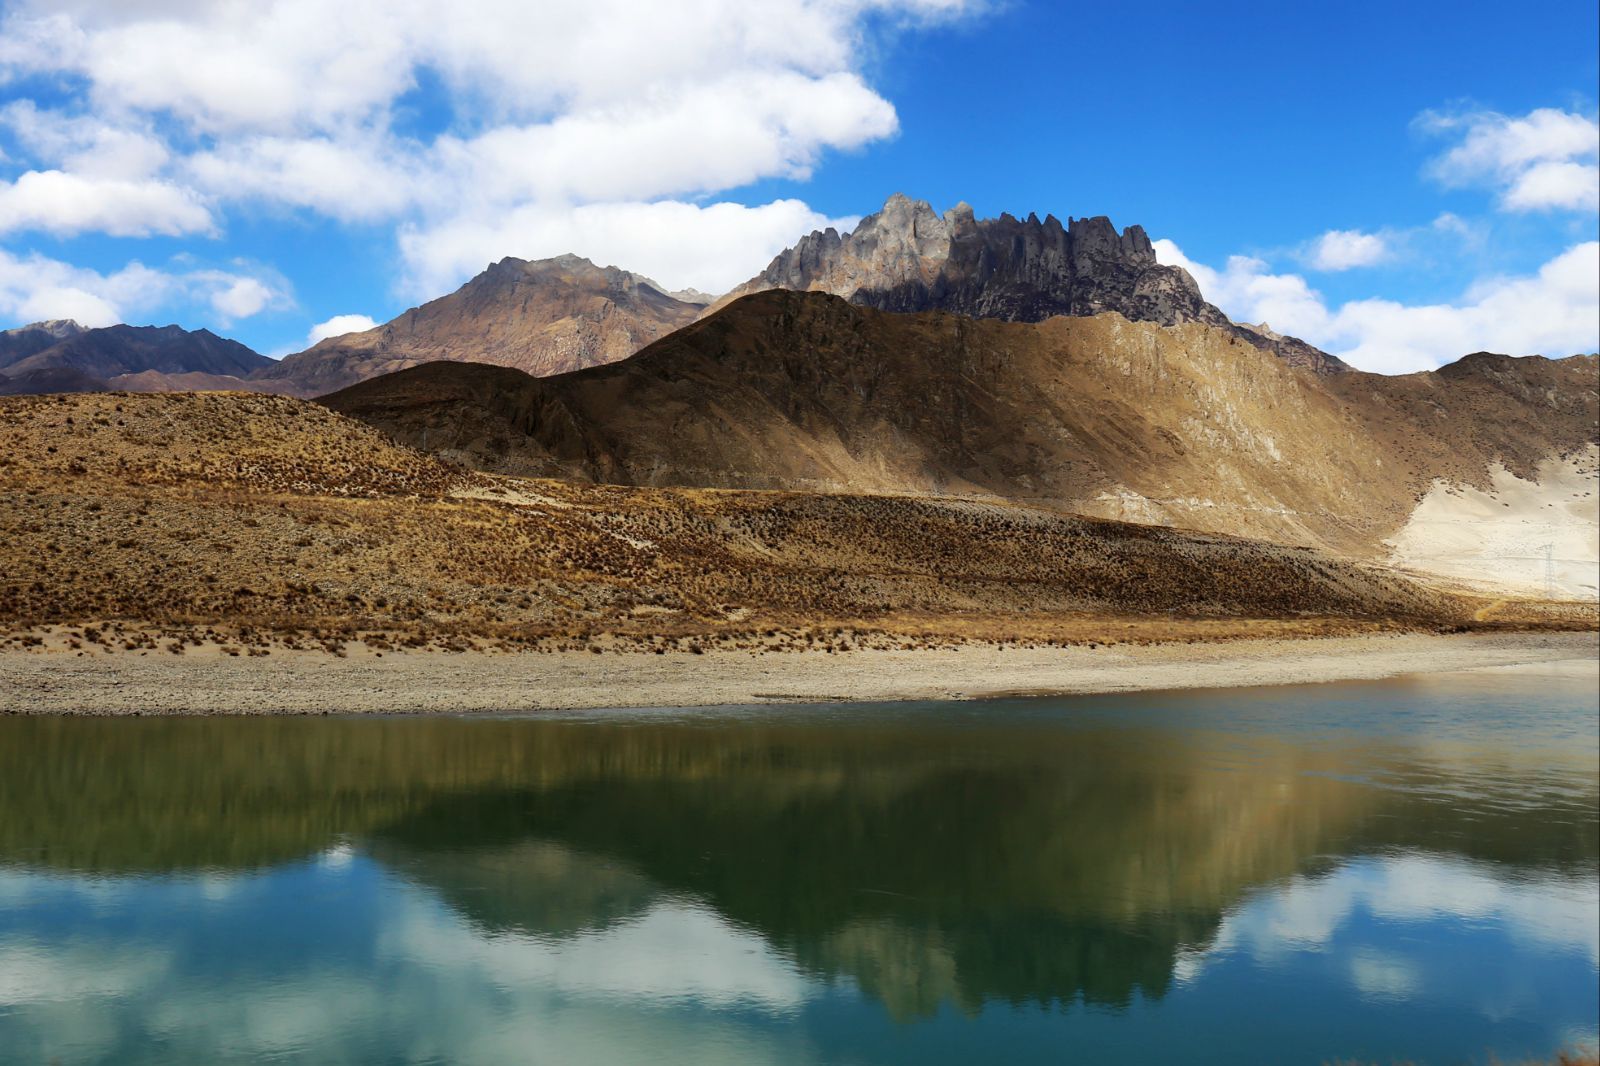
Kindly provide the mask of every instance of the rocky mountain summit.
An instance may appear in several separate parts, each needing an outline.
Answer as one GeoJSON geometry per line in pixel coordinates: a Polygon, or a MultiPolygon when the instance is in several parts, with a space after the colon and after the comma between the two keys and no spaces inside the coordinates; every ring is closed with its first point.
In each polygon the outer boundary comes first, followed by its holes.
{"type": "Polygon", "coordinates": [[[71,319],[59,319],[32,323],[15,328],[0,331],[0,372],[20,361],[47,349],[74,335],[84,332],[84,328],[71,319]]]}
{"type": "Polygon", "coordinates": [[[305,396],[319,395],[380,375],[432,361],[476,362],[515,368],[540,377],[620,360],[695,319],[709,298],[693,291],[674,295],[650,279],[613,266],[601,267],[584,258],[569,254],[535,262],[509,257],[491,265],[455,292],[415,308],[372,330],[330,338],[255,375],[255,386],[305,396]]]}
{"type": "Polygon", "coordinates": [[[854,231],[842,235],[832,228],[812,233],[776,257],[763,272],[716,303],[718,308],[741,296],[770,289],[828,292],[860,305],[898,313],[941,310],[972,317],[1031,323],[1062,315],[1079,317],[1114,311],[1131,320],[1170,326],[1191,322],[1220,327],[1292,364],[1327,373],[1347,369],[1341,361],[1297,339],[1232,323],[1222,311],[1206,301],[1193,277],[1180,267],[1160,265],[1144,228],[1134,224],[1119,232],[1107,217],[1069,218],[1065,226],[1053,215],[1020,220],[1003,212],[998,219],[977,220],[971,207],[963,202],[939,216],[928,203],[895,193],[879,212],[865,217],[854,231]]]}

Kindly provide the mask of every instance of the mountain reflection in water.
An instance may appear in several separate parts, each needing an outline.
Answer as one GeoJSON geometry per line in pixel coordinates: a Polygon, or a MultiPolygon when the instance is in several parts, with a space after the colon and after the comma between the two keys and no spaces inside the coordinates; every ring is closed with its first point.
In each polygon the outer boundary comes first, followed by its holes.
{"type": "Polygon", "coordinates": [[[1567,679],[1459,680],[973,704],[474,720],[10,720],[0,723],[0,1049],[35,1060],[293,1057],[462,1061],[959,1061],[986,1047],[1007,1058],[1180,1056],[1230,1062],[1252,1040],[1281,1062],[1356,1056],[1443,1061],[1549,1052],[1594,1041],[1600,958],[1600,781],[1593,688],[1567,679]]]}

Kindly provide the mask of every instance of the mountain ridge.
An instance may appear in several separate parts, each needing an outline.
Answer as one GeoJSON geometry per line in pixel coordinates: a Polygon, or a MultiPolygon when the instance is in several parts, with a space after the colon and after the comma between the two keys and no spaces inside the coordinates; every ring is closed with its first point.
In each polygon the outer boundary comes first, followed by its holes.
{"type": "Polygon", "coordinates": [[[895,192],[880,211],[867,216],[848,234],[830,228],[812,232],[774,258],[766,269],[713,304],[714,311],[745,295],[773,288],[826,292],[865,306],[893,312],[938,311],[1018,322],[1037,322],[1056,315],[1085,316],[1114,310],[1132,321],[1149,321],[1168,326],[1194,322],[1223,328],[1294,365],[1328,374],[1349,369],[1342,361],[1296,338],[1233,322],[1220,309],[1206,301],[1195,279],[1181,267],[1160,264],[1144,227],[1134,224],[1119,232],[1107,217],[1070,218],[1065,226],[1052,214],[1041,220],[1032,212],[1022,221],[1006,212],[994,219],[979,220],[964,201],[940,216],[929,203],[895,192]]]}
{"type": "Polygon", "coordinates": [[[253,375],[252,382],[305,396],[327,393],[360,381],[429,361],[465,359],[542,374],[558,373],[623,358],[696,318],[703,305],[672,295],[655,281],[614,266],[602,267],[571,253],[536,262],[506,256],[453,292],[413,308],[371,330],[326,339],[253,375]]]}
{"type": "Polygon", "coordinates": [[[1077,513],[1326,547],[1370,556],[1400,527],[1435,480],[1482,481],[1495,461],[1527,478],[1553,453],[1572,453],[1595,443],[1594,358],[1470,357],[1454,370],[1395,379],[1361,373],[1307,374],[1221,328],[1194,322],[1168,328],[1109,314],[1015,323],[936,312],[886,313],[825,294],[778,290],[748,295],[622,362],[542,379],[466,364],[434,364],[350,387],[321,402],[386,431],[390,438],[499,472],[623,484],[980,496],[1024,500],[1077,513]]]}
{"type": "Polygon", "coordinates": [[[233,340],[219,336],[204,328],[189,330],[177,325],[135,326],[124,324],[86,329],[69,320],[55,320],[5,332],[17,338],[0,364],[0,372],[8,379],[0,386],[11,392],[70,391],[171,391],[181,389],[247,389],[248,376],[274,364],[272,360],[233,340]]]}

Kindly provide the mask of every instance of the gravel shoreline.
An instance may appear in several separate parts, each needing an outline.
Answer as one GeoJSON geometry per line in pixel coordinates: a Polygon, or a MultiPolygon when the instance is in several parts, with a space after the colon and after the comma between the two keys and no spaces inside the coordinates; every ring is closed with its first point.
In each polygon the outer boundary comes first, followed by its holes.
{"type": "Polygon", "coordinates": [[[972,645],[937,650],[757,653],[736,651],[664,654],[375,652],[354,647],[346,658],[317,651],[276,650],[267,657],[232,657],[212,648],[177,656],[48,648],[0,651],[0,714],[177,714],[520,713],[554,710],[913,700],[960,700],[1022,694],[1061,694],[1313,683],[1478,669],[1503,671],[1534,667],[1600,677],[1600,634],[1590,632],[1380,636],[1103,647],[1003,647],[972,645]]]}

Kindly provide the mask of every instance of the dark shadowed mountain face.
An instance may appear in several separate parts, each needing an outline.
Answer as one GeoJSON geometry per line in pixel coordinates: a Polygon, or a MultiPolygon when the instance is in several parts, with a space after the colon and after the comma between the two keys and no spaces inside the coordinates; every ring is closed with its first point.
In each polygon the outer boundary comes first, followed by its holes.
{"type": "Polygon", "coordinates": [[[5,371],[8,367],[57,344],[66,339],[85,331],[75,321],[62,319],[38,322],[8,330],[0,331],[0,371],[5,371]]]}
{"type": "Polygon", "coordinates": [[[0,395],[37,395],[59,393],[101,392],[111,391],[111,386],[102,380],[69,367],[50,367],[19,372],[0,372],[0,395]]]}
{"type": "Polygon", "coordinates": [[[3,368],[13,391],[43,392],[82,391],[111,388],[133,391],[164,391],[173,387],[202,388],[244,388],[243,378],[273,362],[235,341],[216,336],[206,329],[187,331],[175,325],[161,327],[118,325],[99,329],[65,331],[66,335],[48,347],[41,348],[3,368]]]}
{"type": "Polygon", "coordinates": [[[827,295],[774,290],[743,298],[620,363],[538,380],[499,368],[435,364],[374,380],[325,398],[327,406],[377,426],[399,441],[499,471],[627,484],[994,496],[1035,501],[1083,514],[1369,552],[1401,526],[1436,477],[1473,483],[1497,460],[1525,476],[1550,455],[1569,454],[1594,442],[1597,403],[1592,356],[1554,362],[1537,357],[1496,362],[1494,381],[1474,357],[1447,371],[1395,379],[1352,372],[1327,377],[1300,372],[1224,328],[1194,322],[1167,328],[1110,314],[1016,323],[938,313],[886,314],[827,295]]]}
{"type": "Polygon", "coordinates": [[[374,377],[430,361],[467,361],[512,367],[540,377],[620,360],[693,320],[703,311],[704,296],[691,292],[669,295],[656,282],[614,267],[598,267],[584,258],[568,255],[532,262],[509,258],[493,265],[453,293],[414,309],[373,330],[330,338],[257,374],[256,381],[301,396],[319,395],[374,377]]]}
{"type": "Polygon", "coordinates": [[[1293,364],[1324,372],[1346,369],[1342,362],[1294,338],[1283,338],[1233,323],[1204,298],[1193,278],[1183,268],[1160,265],[1145,231],[1136,224],[1119,233],[1106,217],[1070,219],[1065,227],[1054,216],[977,220],[968,204],[961,203],[940,217],[928,203],[894,194],[881,211],[865,218],[853,232],[842,236],[833,229],[812,233],[778,256],[760,275],[731,292],[717,307],[745,294],[776,288],[827,292],[863,306],[898,312],[941,310],[974,317],[1034,323],[1055,316],[1086,316],[1114,310],[1130,320],[1172,325],[1194,322],[1223,328],[1293,364]]]}

